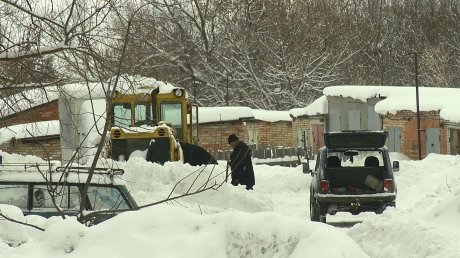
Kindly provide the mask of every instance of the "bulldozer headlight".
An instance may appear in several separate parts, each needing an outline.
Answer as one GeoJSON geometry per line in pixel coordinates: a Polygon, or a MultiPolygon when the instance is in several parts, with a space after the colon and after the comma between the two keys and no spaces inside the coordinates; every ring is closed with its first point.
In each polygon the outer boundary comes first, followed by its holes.
{"type": "Polygon", "coordinates": [[[183,95],[183,91],[180,89],[176,89],[174,92],[175,96],[180,97],[183,95]]]}

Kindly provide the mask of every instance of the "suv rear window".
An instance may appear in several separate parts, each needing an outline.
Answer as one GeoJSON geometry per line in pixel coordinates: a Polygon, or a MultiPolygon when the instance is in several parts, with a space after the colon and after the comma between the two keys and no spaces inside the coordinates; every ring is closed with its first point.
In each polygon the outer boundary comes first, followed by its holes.
{"type": "Polygon", "coordinates": [[[327,156],[326,167],[329,167],[327,163],[334,163],[330,161],[332,156],[337,156],[339,161],[336,161],[339,163],[334,165],[334,167],[380,167],[384,166],[383,155],[382,151],[375,151],[355,150],[350,151],[342,151],[338,152],[334,151],[328,151],[327,156]]]}

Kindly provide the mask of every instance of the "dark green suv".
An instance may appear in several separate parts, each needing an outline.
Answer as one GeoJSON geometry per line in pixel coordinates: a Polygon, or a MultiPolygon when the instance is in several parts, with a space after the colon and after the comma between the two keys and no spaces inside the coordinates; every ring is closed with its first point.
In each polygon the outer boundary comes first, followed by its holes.
{"type": "MultiPolygon", "coordinates": [[[[48,173],[48,180],[45,180],[41,173],[35,172],[26,172],[6,171],[4,169],[0,171],[0,204],[7,204],[16,206],[20,208],[24,215],[39,215],[45,217],[58,216],[62,215],[73,216],[78,215],[84,185],[88,176],[87,169],[78,169],[68,173],[58,172],[48,173]]],[[[138,206],[128,191],[122,180],[118,179],[116,175],[107,170],[108,172],[94,174],[85,197],[86,198],[85,213],[87,217],[86,221],[92,224],[96,224],[114,216],[121,211],[132,209],[136,209],[138,206]],[[92,211],[105,211],[101,213],[96,213],[92,216],[92,211]]]]}
{"type": "Polygon", "coordinates": [[[311,172],[312,178],[310,189],[310,216],[312,221],[326,222],[326,215],[333,215],[339,212],[349,212],[354,215],[364,212],[370,211],[378,214],[383,212],[388,206],[395,206],[397,189],[393,172],[399,170],[399,163],[396,161],[391,164],[387,148],[384,146],[387,136],[386,132],[380,131],[345,131],[324,133],[325,145],[318,152],[315,170],[311,172]]]}

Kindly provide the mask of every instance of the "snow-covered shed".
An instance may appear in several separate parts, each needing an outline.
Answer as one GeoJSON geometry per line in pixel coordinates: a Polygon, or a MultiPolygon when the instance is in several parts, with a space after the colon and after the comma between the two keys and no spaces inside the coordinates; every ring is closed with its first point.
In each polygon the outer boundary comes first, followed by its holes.
{"type": "MultiPolygon", "coordinates": [[[[401,152],[414,159],[418,158],[418,142],[416,109],[416,87],[378,86],[332,86],[324,89],[323,94],[327,97],[328,105],[328,113],[326,121],[326,131],[366,129],[371,130],[386,130],[389,134],[387,145],[390,151],[401,152]]],[[[452,154],[460,154],[460,148],[460,104],[458,100],[460,96],[460,88],[439,88],[419,87],[419,94],[420,126],[421,132],[421,153],[423,158],[429,153],[452,154]]]]}
{"type": "Polygon", "coordinates": [[[228,136],[233,133],[237,135],[249,145],[253,145],[257,147],[260,145],[270,145],[292,147],[292,120],[287,111],[272,111],[268,110],[252,109],[248,107],[235,106],[233,107],[200,107],[198,112],[199,116],[199,137],[201,146],[206,149],[212,151],[225,150],[230,148],[227,141],[228,136]]]}

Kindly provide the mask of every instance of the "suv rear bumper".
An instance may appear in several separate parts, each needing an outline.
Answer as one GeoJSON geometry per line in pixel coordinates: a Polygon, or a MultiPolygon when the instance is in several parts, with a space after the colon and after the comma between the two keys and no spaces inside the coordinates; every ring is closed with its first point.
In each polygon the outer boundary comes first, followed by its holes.
{"type": "Polygon", "coordinates": [[[315,197],[318,202],[325,203],[339,203],[343,204],[350,203],[362,203],[360,204],[369,203],[373,203],[377,202],[388,203],[394,202],[396,198],[396,193],[375,193],[377,194],[354,195],[348,195],[326,194],[315,194],[315,197]]]}

